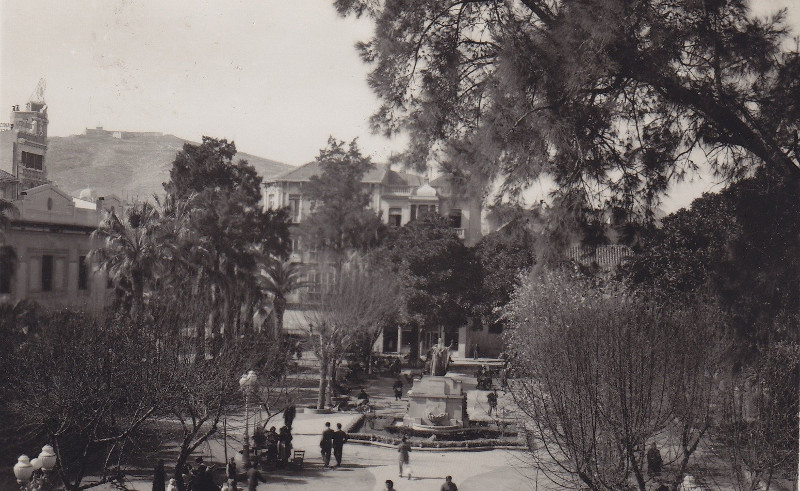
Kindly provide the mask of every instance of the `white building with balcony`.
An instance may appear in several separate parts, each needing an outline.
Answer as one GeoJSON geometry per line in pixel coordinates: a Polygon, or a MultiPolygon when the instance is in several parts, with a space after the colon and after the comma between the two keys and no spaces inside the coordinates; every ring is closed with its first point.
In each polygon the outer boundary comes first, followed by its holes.
{"type": "MultiPolygon", "coordinates": [[[[393,170],[387,164],[378,164],[364,174],[362,181],[363,190],[370,195],[370,206],[388,226],[402,226],[427,213],[438,213],[449,218],[458,235],[469,245],[476,243],[481,237],[481,203],[480,196],[467,196],[458,193],[454,193],[447,176],[441,176],[427,184],[422,176],[393,170]]],[[[297,224],[301,223],[304,217],[309,215],[311,203],[304,191],[307,184],[312,176],[321,174],[318,162],[311,162],[265,182],[263,190],[264,207],[268,209],[289,207],[292,221],[297,224]]],[[[298,244],[295,252],[303,251],[302,245],[298,244]]]]}
{"type": "MultiPolygon", "coordinates": [[[[362,188],[370,196],[369,207],[376,212],[383,222],[391,227],[400,227],[429,213],[438,213],[448,218],[457,235],[468,245],[474,245],[481,237],[481,197],[454,192],[446,175],[427,183],[424,177],[414,174],[392,170],[389,165],[377,164],[362,177],[362,188]]],[[[319,163],[311,162],[265,182],[263,189],[264,207],[268,209],[289,208],[292,223],[299,225],[311,212],[311,201],[305,192],[310,178],[321,173],[319,163]]],[[[329,282],[334,281],[333,273],[320,264],[319,251],[305,246],[298,235],[293,235],[291,261],[307,265],[308,293],[313,294],[314,290],[329,282]]],[[[284,329],[291,333],[301,335],[308,330],[303,314],[304,310],[314,307],[302,303],[302,293],[291,298],[289,307],[284,316],[284,329]]],[[[383,352],[405,352],[409,350],[409,333],[397,328],[386,330],[376,347],[383,352]]],[[[469,349],[467,326],[458,331],[458,353],[464,357],[469,349]]],[[[422,353],[434,340],[424,339],[419,340],[422,353]]]]}

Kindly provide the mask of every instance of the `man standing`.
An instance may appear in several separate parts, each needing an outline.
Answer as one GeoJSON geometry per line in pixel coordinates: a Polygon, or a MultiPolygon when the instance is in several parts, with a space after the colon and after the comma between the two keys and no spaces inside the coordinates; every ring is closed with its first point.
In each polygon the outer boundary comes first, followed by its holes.
{"type": "Polygon", "coordinates": [[[232,456],[226,466],[226,478],[229,484],[235,488],[235,485],[237,481],[237,470],[235,461],[232,456]]]}
{"type": "Polygon", "coordinates": [[[647,452],[646,456],[648,469],[648,473],[651,477],[655,477],[660,476],[662,469],[663,461],[660,452],[657,447],[655,442],[652,442],[650,448],[647,452]]]}
{"type": "Polygon", "coordinates": [[[487,399],[489,407],[488,411],[488,415],[491,416],[493,411],[495,412],[495,415],[497,415],[497,401],[498,399],[497,395],[495,391],[491,391],[487,396],[487,399]]]}
{"type": "Polygon", "coordinates": [[[406,468],[408,475],[408,479],[411,480],[411,469],[409,455],[410,450],[411,452],[411,447],[404,435],[401,442],[398,446],[399,458],[399,476],[402,478],[404,467],[406,468]]]}
{"type": "Polygon", "coordinates": [[[348,439],[347,433],[343,431],[341,423],[337,423],[337,429],[334,434],[332,438],[333,444],[333,452],[336,462],[336,467],[339,467],[341,465],[343,450],[343,445],[348,439]]]}
{"type": "Polygon", "coordinates": [[[332,445],[335,432],[330,428],[330,422],[325,422],[325,429],[322,434],[322,438],[320,444],[321,451],[323,459],[324,467],[328,468],[330,463],[332,445]]]}
{"type": "Polygon", "coordinates": [[[458,489],[456,485],[452,481],[452,476],[446,476],[445,480],[447,481],[441,485],[440,491],[458,491],[458,489]]]}
{"type": "Polygon", "coordinates": [[[259,482],[267,482],[257,469],[256,467],[250,467],[247,472],[248,491],[256,491],[259,482]]]}
{"type": "Polygon", "coordinates": [[[403,382],[398,377],[397,379],[393,384],[393,388],[395,399],[396,401],[400,401],[402,397],[403,386],[403,382]]]}

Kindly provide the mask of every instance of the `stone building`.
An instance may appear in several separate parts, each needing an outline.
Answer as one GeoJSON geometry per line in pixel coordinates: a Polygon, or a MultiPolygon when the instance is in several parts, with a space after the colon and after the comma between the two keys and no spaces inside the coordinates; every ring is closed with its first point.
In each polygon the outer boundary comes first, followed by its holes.
{"type": "MultiPolygon", "coordinates": [[[[394,170],[389,165],[378,164],[363,175],[362,188],[370,197],[369,206],[387,226],[400,227],[428,213],[438,213],[448,218],[457,235],[468,245],[474,245],[481,237],[481,198],[455,192],[446,175],[428,182],[422,176],[394,170]]],[[[311,212],[311,203],[305,191],[310,178],[321,173],[318,162],[311,162],[265,182],[263,189],[264,206],[268,209],[288,207],[292,224],[297,227],[311,212]]],[[[307,280],[310,284],[306,292],[297,293],[291,298],[289,308],[284,315],[284,329],[296,334],[306,333],[308,328],[303,309],[314,308],[303,303],[304,296],[325,284],[333,281],[333,273],[321,263],[320,251],[306,246],[297,234],[293,234],[291,261],[306,265],[307,280]]],[[[377,343],[376,348],[383,352],[404,353],[410,351],[411,332],[396,327],[387,329],[377,343]]],[[[468,355],[473,344],[471,328],[466,325],[449,335],[457,348],[457,353],[463,357],[468,355]]],[[[436,342],[436,333],[427,333],[419,341],[421,354],[436,342]]]]}
{"type": "Polygon", "coordinates": [[[47,106],[40,100],[30,102],[22,109],[18,106],[12,106],[11,123],[0,132],[0,198],[11,202],[14,206],[7,229],[3,233],[5,244],[12,247],[16,256],[12,270],[0,270],[0,301],[33,300],[45,307],[54,308],[67,306],[98,310],[106,304],[112,292],[112,286],[103,271],[97,271],[87,258],[92,247],[91,234],[96,229],[104,210],[122,210],[125,205],[116,197],[112,196],[90,201],[70,196],[48,180],[47,153],[47,106]]]}

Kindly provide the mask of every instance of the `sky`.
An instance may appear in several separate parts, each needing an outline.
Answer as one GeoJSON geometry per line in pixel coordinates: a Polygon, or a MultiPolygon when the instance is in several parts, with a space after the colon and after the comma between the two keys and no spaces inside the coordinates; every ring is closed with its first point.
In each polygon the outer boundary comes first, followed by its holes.
{"type": "MultiPolygon", "coordinates": [[[[360,60],[354,44],[371,36],[371,21],[338,17],[330,0],[228,0],[224,1],[152,0],[0,0],[0,108],[7,108],[8,114],[0,113],[0,123],[10,120],[10,106],[27,102],[41,77],[46,78],[50,136],[82,134],[86,127],[101,126],[109,130],[158,131],[194,141],[205,135],[235,140],[238,150],[297,166],[312,160],[331,135],[342,140],[358,139],[363,152],[382,162],[406,143],[402,138],[391,140],[371,133],[368,120],[379,104],[366,82],[368,67],[360,60]]],[[[683,205],[703,190],[716,189],[713,179],[704,178],[674,188],[665,201],[666,212],[683,205]]],[[[789,6],[789,24],[800,35],[800,0],[760,0],[753,2],[754,13],[763,14],[789,6]]]]}

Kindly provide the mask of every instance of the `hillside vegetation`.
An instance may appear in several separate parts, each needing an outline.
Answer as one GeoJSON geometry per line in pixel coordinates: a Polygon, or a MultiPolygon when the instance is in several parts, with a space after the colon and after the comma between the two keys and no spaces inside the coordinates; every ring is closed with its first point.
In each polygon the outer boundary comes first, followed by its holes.
{"type": "MultiPolygon", "coordinates": [[[[124,198],[150,198],[154,193],[163,194],[162,183],[169,180],[169,170],[176,155],[187,141],[172,135],[149,136],[121,139],[105,136],[72,135],[67,137],[50,137],[47,157],[49,177],[63,189],[76,196],[82,189],[90,188],[99,196],[114,194],[124,198]]],[[[262,177],[268,178],[291,169],[290,165],[244,153],[238,153],[236,159],[246,159],[262,177]]]]}

